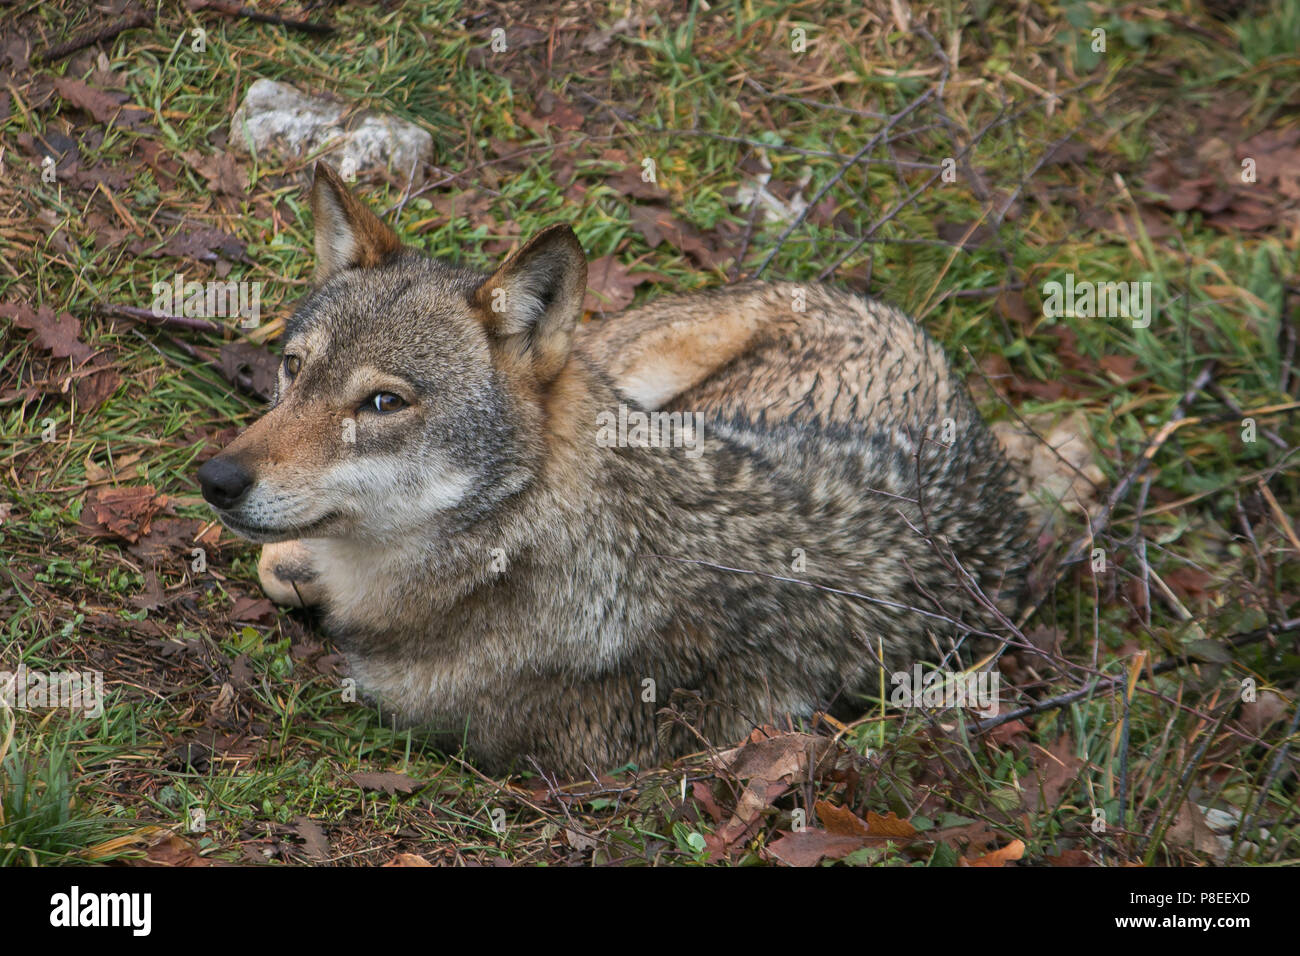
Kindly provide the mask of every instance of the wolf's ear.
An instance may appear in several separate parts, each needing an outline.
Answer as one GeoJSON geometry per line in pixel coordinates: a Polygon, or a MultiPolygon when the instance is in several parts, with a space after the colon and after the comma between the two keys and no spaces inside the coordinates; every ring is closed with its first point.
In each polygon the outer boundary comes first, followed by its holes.
{"type": "Polygon", "coordinates": [[[314,242],[317,261],[314,280],[317,285],[345,268],[378,266],[390,255],[402,247],[399,237],[372,212],[348,187],[328,164],[317,161],[311,193],[311,204],[314,221],[314,242]]]}
{"type": "Polygon", "coordinates": [[[481,311],[485,327],[504,347],[529,360],[539,381],[548,383],[562,369],[569,356],[574,329],[586,291],[587,263],[585,253],[569,225],[556,225],[546,229],[527,242],[473,293],[473,302],[481,311]]]}

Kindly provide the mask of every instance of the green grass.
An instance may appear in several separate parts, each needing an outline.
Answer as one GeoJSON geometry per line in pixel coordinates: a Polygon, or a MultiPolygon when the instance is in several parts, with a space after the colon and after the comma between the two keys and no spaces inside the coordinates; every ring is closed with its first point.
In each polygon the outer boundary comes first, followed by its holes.
{"type": "MultiPolygon", "coordinates": [[[[1242,234],[1216,228],[1200,210],[1165,215],[1177,232],[1128,240],[1088,225],[1089,210],[1133,216],[1148,165],[1160,153],[1195,154],[1201,123],[1228,100],[1241,107],[1241,134],[1296,127],[1298,4],[1289,1],[1225,26],[1188,1],[1156,21],[1132,7],[1093,23],[1086,4],[1028,8],[1046,42],[1029,43],[1019,12],[946,2],[912,10],[935,39],[865,22],[852,5],[757,2],[649,8],[643,35],[546,62],[547,39],[501,60],[476,61],[494,20],[454,2],[332,9],[333,39],[168,10],[155,27],[118,37],[107,59],[157,133],[95,126],[65,103],[31,108],[27,76],[0,131],[11,171],[0,184],[0,298],[69,311],[82,321],[82,340],[108,352],[123,381],[103,406],[82,410],[57,388],[68,363],[53,363],[17,328],[0,340],[0,390],[38,387],[41,397],[1,402],[3,498],[0,669],[101,667],[110,701],[102,719],[0,711],[0,864],[72,863],[156,854],[157,826],[182,835],[201,856],[248,862],[309,862],[298,822],[307,817],[328,831],[332,863],[378,863],[411,851],[437,861],[705,863],[699,840],[717,827],[679,788],[683,772],[735,802],[730,783],[697,760],[576,801],[568,813],[538,795],[542,780],[494,781],[390,728],[294,651],[320,640],[311,617],[286,611],[250,624],[227,618],[236,597],[257,594],[255,550],[232,542],[213,557],[214,574],[199,575],[177,560],[157,568],[161,585],[186,598],[152,611],[134,605],[150,568],[119,543],[88,539],[81,527],[88,462],[171,496],[175,517],[209,520],[192,476],[205,439],[256,416],[260,407],[182,345],[215,350],[217,338],[160,332],[104,317],[97,304],[149,305],[151,283],[176,271],[207,278],[210,269],[192,260],[131,253],[132,238],[157,247],[183,217],[228,231],[248,244],[228,278],[262,281],[265,314],[285,317],[310,277],[310,220],[293,169],[266,155],[247,162],[249,195],[224,210],[184,154],[212,154],[252,77],[282,79],[406,117],[433,133],[439,190],[407,198],[395,226],[429,253],[487,268],[509,244],[557,221],[570,221],[589,252],[656,273],[637,298],[728,282],[737,269],[703,267],[667,244],[652,249],[632,224],[629,198],[604,178],[650,156],[675,216],[745,255],[740,272],[798,280],[832,277],[909,309],[945,345],[993,420],[1083,412],[1110,488],[1126,474],[1207,361],[1216,361],[1215,387],[1245,411],[1295,402],[1282,384],[1298,259],[1294,226],[1242,234]],[[1150,281],[1159,310],[1150,330],[1113,320],[1043,317],[1041,285],[1067,272],[1090,281],[1150,281]],[[804,199],[828,190],[853,233],[813,214],[778,245],[786,223],[755,221],[727,197],[761,149],[775,184],[801,183],[804,199]],[[59,134],[70,120],[80,138],[82,169],[100,162],[127,170],[131,185],[111,197],[41,181],[17,137],[59,134]],[[593,114],[582,132],[524,124],[544,91],[593,114]],[[915,112],[858,164],[844,165],[896,113],[933,85],[947,67],[945,97],[915,112]],[[978,374],[1000,360],[1025,384],[1072,383],[1061,398],[1014,390],[1003,403],[978,374]],[[940,222],[994,224],[993,236],[967,252],[936,238],[940,222]],[[352,772],[403,772],[419,784],[408,794],[362,790],[352,772]],[[140,161],[141,139],[153,139],[177,165],[173,187],[140,161]],[[483,188],[487,214],[443,216],[434,202],[450,191],[467,201],[483,188]],[[1042,165],[1045,150],[1068,135],[1091,148],[1081,160],[1042,165]],[[1108,51],[1094,62],[1082,42],[1094,25],[1108,29],[1108,51]],[[101,248],[90,213],[132,232],[101,248]],[[1029,319],[1009,318],[999,304],[1002,289],[1023,297],[1029,319]],[[790,53],[792,27],[806,28],[812,53],[790,53]],[[1062,94],[1051,115],[1025,82],[1062,94]],[[207,52],[194,54],[183,31],[206,28],[207,52]],[[937,178],[946,157],[959,160],[956,184],[937,178]],[[208,829],[189,834],[187,813],[203,808],[208,829]],[[1112,357],[1132,359],[1131,377],[1105,371],[1112,357]],[[586,192],[566,197],[566,160],[586,192]],[[959,66],[944,62],[960,37],[959,66]]],[[[1128,705],[1126,745],[1118,744],[1124,698],[1104,693],[1033,719],[1022,733],[992,740],[863,701],[868,718],[844,739],[877,755],[854,809],[898,813],[926,834],[987,822],[999,845],[1022,838],[1034,862],[1076,848],[1100,862],[1213,862],[1168,832],[1185,803],[1251,812],[1273,835],[1251,859],[1288,864],[1298,859],[1294,754],[1271,774],[1290,717],[1246,735],[1232,694],[1246,675],[1293,701],[1300,665],[1292,635],[1139,683],[1128,705]],[[1083,769],[1046,807],[1023,807],[1044,751],[1064,738],[1083,769]],[[1093,831],[1094,808],[1105,811],[1107,832],[1093,831]]],[[[1062,659],[1026,673],[1035,696],[1070,692],[1094,673],[1124,675],[1138,649],[1155,658],[1297,616],[1300,560],[1257,485],[1261,477],[1294,524],[1300,485],[1296,458],[1264,439],[1248,445],[1222,398],[1202,391],[1152,464],[1140,523],[1132,489],[1101,540],[1114,571],[1103,579],[1051,566],[1087,528],[1079,515],[1062,517],[1045,548],[1043,604],[1025,630],[1059,634],[1062,659]],[[1175,578],[1176,602],[1152,582],[1150,608],[1138,607],[1142,541],[1151,574],[1175,578]],[[1200,589],[1176,583],[1193,570],[1208,576],[1200,589]]],[[[8,10],[31,36],[61,37],[91,24],[81,4],[27,3],[8,10]]],[[[862,851],[849,864],[955,865],[963,844],[942,837],[921,853],[862,851]]],[[[734,859],[759,863],[794,807],[786,796],[734,859]]],[[[1259,417],[1292,450],[1299,440],[1293,409],[1259,417]]],[[[378,184],[363,191],[382,210],[402,202],[402,189],[378,184]]],[[[44,72],[85,78],[94,59],[75,55],[44,72]]],[[[817,780],[816,795],[842,802],[843,782],[817,780]]],[[[582,37],[623,15],[604,7],[582,37]]],[[[545,5],[528,15],[549,31],[545,5]]]]}

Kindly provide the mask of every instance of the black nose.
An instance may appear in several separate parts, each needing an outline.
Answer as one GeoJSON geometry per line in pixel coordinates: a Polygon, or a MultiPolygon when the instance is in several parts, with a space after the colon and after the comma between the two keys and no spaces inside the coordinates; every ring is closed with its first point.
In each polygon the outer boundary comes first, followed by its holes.
{"type": "Polygon", "coordinates": [[[210,503],[218,508],[229,509],[238,502],[253,484],[253,476],[234,460],[218,455],[207,462],[199,468],[197,475],[204,498],[210,503]]]}

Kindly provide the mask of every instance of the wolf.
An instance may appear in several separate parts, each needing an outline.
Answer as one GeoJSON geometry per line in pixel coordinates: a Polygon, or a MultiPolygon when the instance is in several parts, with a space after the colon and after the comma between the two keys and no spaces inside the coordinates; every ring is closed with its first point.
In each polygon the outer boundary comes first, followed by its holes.
{"type": "Polygon", "coordinates": [[[587,258],[572,229],[560,223],[538,233],[489,274],[441,261],[405,244],[322,162],[311,189],[316,265],[313,288],[286,322],[277,393],[268,411],[197,471],[203,495],[230,531],[265,546],[260,571],[269,594],[284,602],[320,605],[324,628],[345,653],[358,684],[383,710],[446,749],[461,747],[486,770],[534,767],[566,776],[657,764],[684,753],[736,742],[763,722],[852,717],[888,674],[937,657],[1021,592],[1027,560],[1026,519],[1016,506],[1008,464],[939,346],[903,312],[825,284],[757,281],[661,298],[612,320],[582,324],[587,258]],[[660,412],[658,440],[608,423],[660,412]]]}

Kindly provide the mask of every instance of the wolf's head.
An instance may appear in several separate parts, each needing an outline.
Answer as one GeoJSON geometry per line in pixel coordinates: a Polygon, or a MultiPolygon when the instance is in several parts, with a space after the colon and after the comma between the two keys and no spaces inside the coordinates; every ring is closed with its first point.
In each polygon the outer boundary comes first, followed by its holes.
{"type": "Polygon", "coordinates": [[[345,186],[332,168],[318,163],[311,194],[317,263],[314,288],[287,323],[276,397],[269,411],[197,472],[204,496],[233,531],[259,542],[336,536],[385,541],[409,528],[432,523],[447,530],[467,526],[528,483],[541,465],[543,405],[548,389],[567,362],[586,284],[586,259],[570,227],[554,226],[535,236],[489,276],[443,263],[407,246],[345,186]]]}

